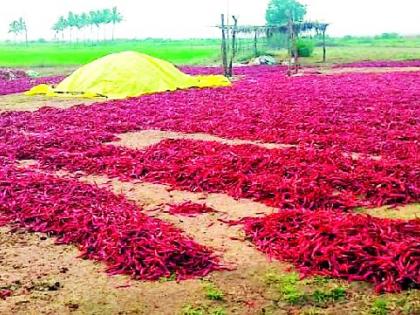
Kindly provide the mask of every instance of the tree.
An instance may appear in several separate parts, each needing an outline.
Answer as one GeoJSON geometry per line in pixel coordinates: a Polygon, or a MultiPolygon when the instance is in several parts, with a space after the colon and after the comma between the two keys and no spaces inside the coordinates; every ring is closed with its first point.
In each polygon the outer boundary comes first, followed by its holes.
{"type": "Polygon", "coordinates": [[[86,22],[86,16],[83,16],[84,12],[83,14],[75,14],[74,18],[75,20],[75,26],[78,32],[76,36],[76,41],[78,41],[79,37],[80,34],[82,30],[86,25],[85,20],[86,22]]]}
{"type": "MultiPolygon", "coordinates": [[[[82,30],[90,25],[90,19],[88,14],[84,13],[83,13],[79,16],[78,23],[78,28],[82,30]]],[[[85,39],[86,41],[86,36],[85,39]]]]}
{"type": "Polygon", "coordinates": [[[28,44],[28,34],[26,22],[21,16],[18,20],[18,22],[20,33],[23,33],[25,37],[25,42],[27,46],[28,44]]]}
{"type": "Polygon", "coordinates": [[[15,36],[15,40],[16,42],[16,38],[19,33],[19,29],[18,22],[16,21],[12,21],[9,25],[9,29],[8,33],[13,33],[15,36]]]}
{"type": "MultiPolygon", "coordinates": [[[[123,18],[116,6],[111,9],[93,10],[87,13],[86,12],[78,14],[69,11],[66,18],[61,16],[54,24],[51,29],[56,33],[56,37],[61,32],[64,41],[64,31],[68,29],[69,31],[69,38],[72,42],[72,32],[77,30],[75,38],[78,39],[77,34],[81,34],[85,28],[90,27],[90,32],[92,36],[94,25],[97,30],[97,39],[99,42],[99,35],[101,27],[103,27],[104,39],[106,39],[106,35],[107,25],[112,24],[112,39],[114,39],[114,29],[116,24],[122,22],[123,18]]],[[[15,33],[15,25],[10,24],[10,33],[15,33]]]]}
{"type": "Polygon", "coordinates": [[[73,28],[77,26],[77,15],[70,11],[69,13],[68,11],[67,22],[67,27],[69,28],[70,38],[70,42],[72,42],[72,32],[73,28]]]}
{"type": "Polygon", "coordinates": [[[295,22],[301,22],[306,14],[306,6],[302,4],[296,0],[270,0],[268,7],[266,11],[266,21],[268,25],[285,25],[289,22],[289,17],[295,22]]]}
{"type": "Polygon", "coordinates": [[[123,21],[123,17],[121,13],[119,12],[117,7],[113,7],[111,13],[112,31],[112,40],[114,40],[114,37],[115,25],[120,23],[123,21]]]}
{"type": "Polygon", "coordinates": [[[62,16],[59,17],[59,18],[53,26],[52,29],[56,34],[61,33],[62,40],[64,41],[64,32],[68,26],[67,20],[62,16]]]}
{"type": "Polygon", "coordinates": [[[110,9],[104,9],[100,11],[100,23],[104,25],[104,40],[106,40],[106,25],[110,24],[112,21],[112,14],[110,9]]]}
{"type": "Polygon", "coordinates": [[[9,33],[13,33],[15,36],[15,37],[19,34],[23,34],[25,37],[26,46],[28,44],[27,27],[25,20],[21,17],[17,20],[13,21],[9,24],[9,33]]]}
{"type": "Polygon", "coordinates": [[[97,39],[99,42],[99,29],[101,22],[102,24],[101,12],[99,11],[90,11],[89,13],[90,21],[91,25],[95,25],[97,28],[97,39]]]}

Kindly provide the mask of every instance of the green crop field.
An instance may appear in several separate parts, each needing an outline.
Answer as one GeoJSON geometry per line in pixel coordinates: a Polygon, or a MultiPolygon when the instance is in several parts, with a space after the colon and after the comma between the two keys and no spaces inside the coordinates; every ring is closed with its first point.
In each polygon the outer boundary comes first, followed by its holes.
{"type": "Polygon", "coordinates": [[[128,41],[102,42],[98,44],[77,43],[31,43],[27,46],[23,44],[0,43],[0,66],[15,67],[67,66],[84,64],[110,53],[131,50],[149,54],[159,58],[164,59],[177,64],[189,64],[206,63],[217,58],[219,51],[219,44],[217,40],[187,40],[177,41],[155,40],[143,40],[139,41],[128,41]]]}
{"type": "MultiPolygon", "coordinates": [[[[131,50],[148,54],[178,64],[214,64],[220,62],[220,41],[216,39],[174,40],[147,39],[145,40],[120,40],[113,42],[87,43],[63,43],[41,42],[30,42],[27,46],[21,43],[17,44],[9,42],[0,43],[0,67],[39,67],[76,66],[87,63],[110,53],[131,50]]],[[[338,63],[362,60],[395,60],[420,59],[420,37],[388,38],[353,37],[343,38],[327,38],[328,63],[338,63]]],[[[320,63],[322,51],[318,43],[312,57],[300,59],[303,64],[320,63]]],[[[286,50],[274,50],[268,48],[260,50],[262,54],[268,53],[279,56],[281,59],[286,57],[286,50]]],[[[249,51],[247,59],[252,58],[252,51],[249,51]]],[[[241,62],[246,58],[240,58],[241,62]]]]}

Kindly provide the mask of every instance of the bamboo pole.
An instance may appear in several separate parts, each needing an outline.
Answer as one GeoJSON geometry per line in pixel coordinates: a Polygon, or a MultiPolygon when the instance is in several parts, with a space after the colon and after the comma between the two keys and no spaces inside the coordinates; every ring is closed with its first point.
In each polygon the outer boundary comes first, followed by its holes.
{"type": "Polygon", "coordinates": [[[238,21],[237,17],[233,16],[232,17],[234,21],[234,24],[232,28],[232,35],[231,52],[229,64],[228,76],[231,77],[233,76],[233,64],[236,54],[237,50],[236,43],[236,37],[238,21]]]}
{"type": "Polygon", "coordinates": [[[221,14],[221,20],[222,38],[222,48],[221,46],[222,54],[222,62],[224,70],[224,75],[227,76],[228,76],[228,70],[227,51],[226,35],[225,22],[225,18],[224,14],[221,14]]]}
{"type": "Polygon", "coordinates": [[[326,30],[324,27],[322,35],[323,39],[323,61],[325,64],[326,60],[326,30]]]}
{"type": "Polygon", "coordinates": [[[258,36],[257,29],[255,29],[254,36],[254,57],[258,57],[258,36]]]}

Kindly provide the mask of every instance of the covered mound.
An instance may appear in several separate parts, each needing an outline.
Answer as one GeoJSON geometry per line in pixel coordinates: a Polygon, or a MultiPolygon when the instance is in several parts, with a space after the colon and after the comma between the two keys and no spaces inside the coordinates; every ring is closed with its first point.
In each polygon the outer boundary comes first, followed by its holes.
{"type": "Polygon", "coordinates": [[[196,87],[202,88],[209,87],[230,86],[229,80],[223,76],[218,75],[202,76],[191,76],[183,73],[172,64],[168,62],[143,54],[130,51],[107,55],[80,68],[60,83],[54,88],[47,85],[40,85],[33,88],[25,94],[30,95],[34,95],[41,94],[49,96],[69,96],[92,97],[106,97],[112,99],[121,99],[159,92],[196,87]]]}

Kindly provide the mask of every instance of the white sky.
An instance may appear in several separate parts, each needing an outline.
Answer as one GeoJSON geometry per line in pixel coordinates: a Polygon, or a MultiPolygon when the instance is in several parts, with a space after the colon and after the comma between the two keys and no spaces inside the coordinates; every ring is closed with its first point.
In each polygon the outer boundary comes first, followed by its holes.
{"type": "MultiPolygon", "coordinates": [[[[37,0],[3,0],[0,12],[0,39],[12,38],[7,34],[9,21],[22,16],[26,19],[28,26],[30,39],[45,38],[50,39],[54,35],[50,28],[59,15],[66,15],[69,9],[76,13],[96,9],[117,6],[124,16],[125,20],[116,30],[116,37],[133,38],[158,37],[163,38],[178,38],[211,37],[220,35],[211,26],[219,23],[221,13],[227,10],[227,3],[230,2],[230,14],[239,15],[239,24],[264,24],[265,9],[269,0],[37,0]]],[[[420,34],[420,0],[300,0],[308,6],[308,18],[331,23],[329,34],[334,36],[349,35],[372,35],[387,32],[398,32],[404,34],[420,34]]]]}

